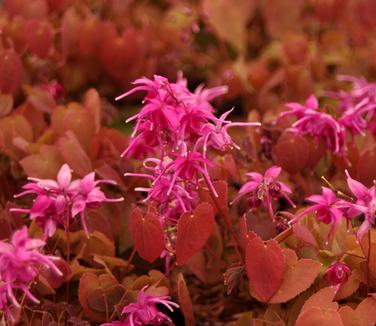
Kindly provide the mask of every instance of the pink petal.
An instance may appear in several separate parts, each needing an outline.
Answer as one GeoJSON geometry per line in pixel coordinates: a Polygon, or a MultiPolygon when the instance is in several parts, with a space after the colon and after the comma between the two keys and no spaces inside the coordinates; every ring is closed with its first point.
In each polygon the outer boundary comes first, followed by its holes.
{"type": "Polygon", "coordinates": [[[264,175],[266,179],[267,178],[276,179],[279,175],[281,172],[281,167],[277,166],[272,166],[271,168],[267,169],[264,175]]]}
{"type": "Polygon", "coordinates": [[[64,164],[59,171],[57,177],[57,181],[61,188],[66,189],[70,184],[72,176],[70,166],[69,168],[68,164],[64,164]]]}
{"type": "Polygon", "coordinates": [[[319,104],[318,105],[318,101],[314,95],[311,95],[307,100],[305,104],[306,106],[307,107],[311,109],[317,109],[319,104]]]}

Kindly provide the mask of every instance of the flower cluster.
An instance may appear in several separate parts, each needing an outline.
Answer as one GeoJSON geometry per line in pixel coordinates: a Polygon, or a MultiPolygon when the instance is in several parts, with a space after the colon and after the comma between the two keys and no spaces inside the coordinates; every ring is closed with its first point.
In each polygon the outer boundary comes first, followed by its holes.
{"type": "Polygon", "coordinates": [[[17,294],[23,293],[24,297],[35,303],[39,303],[39,301],[29,290],[30,286],[37,276],[42,268],[50,269],[58,275],[62,275],[61,271],[57,268],[54,262],[60,258],[46,255],[40,252],[45,243],[44,241],[37,239],[32,239],[28,237],[28,232],[25,225],[23,228],[15,232],[11,238],[10,242],[0,241],[0,311],[4,311],[8,319],[12,322],[13,318],[11,305],[19,309],[20,303],[17,299],[17,294]]]}
{"type": "Polygon", "coordinates": [[[162,225],[166,230],[170,224],[175,225],[181,214],[194,209],[198,203],[198,189],[204,181],[214,196],[218,196],[209,174],[209,169],[213,164],[208,158],[209,148],[222,152],[229,148],[239,148],[228,133],[228,128],[242,126],[258,126],[260,123],[240,122],[233,122],[227,119],[232,110],[225,113],[218,119],[214,114],[214,109],[209,102],[227,91],[226,87],[222,86],[209,89],[199,86],[193,93],[188,90],[186,79],[179,73],[177,83],[171,83],[165,77],[155,76],[153,80],[142,78],[135,81],[135,87],[128,92],[118,97],[117,101],[137,91],[145,91],[146,95],[143,101],[143,106],[139,113],[129,118],[127,122],[136,120],[136,124],[129,145],[123,153],[126,158],[144,158],[144,171],[140,173],[128,173],[124,175],[145,178],[149,183],[149,187],[137,187],[136,191],[146,192],[147,196],[144,201],[153,204],[158,208],[162,225]]]}
{"type": "Polygon", "coordinates": [[[327,146],[334,154],[341,155],[346,154],[346,129],[353,137],[357,135],[365,135],[365,131],[375,125],[376,109],[376,83],[369,83],[366,79],[342,75],[337,78],[341,81],[352,82],[352,88],[348,91],[343,90],[335,91],[328,91],[324,94],[339,101],[338,108],[337,117],[327,113],[318,111],[319,105],[317,100],[313,95],[308,98],[304,105],[297,103],[289,103],[285,105],[291,110],[280,113],[279,119],[293,114],[297,119],[290,129],[292,131],[303,136],[307,134],[326,141],[327,146]]]}
{"type": "Polygon", "coordinates": [[[307,198],[308,201],[314,204],[299,213],[288,223],[295,222],[304,216],[314,211],[320,222],[330,225],[330,229],[327,238],[329,240],[333,236],[336,229],[342,222],[344,217],[349,223],[349,219],[364,215],[364,220],[357,233],[357,238],[360,240],[367,231],[375,224],[376,214],[376,187],[375,185],[370,188],[368,188],[358,181],[353,179],[346,170],[348,187],[356,198],[353,201],[339,198],[337,196],[332,190],[326,187],[322,187],[322,195],[313,195],[307,198]]]}
{"type": "Polygon", "coordinates": [[[138,294],[137,302],[129,304],[123,308],[122,313],[123,321],[117,321],[110,323],[102,324],[102,326],[131,326],[154,325],[164,325],[167,323],[171,323],[171,319],[163,313],[158,309],[157,305],[161,305],[165,307],[171,311],[173,311],[173,307],[178,308],[179,305],[169,300],[171,298],[168,296],[156,296],[145,293],[146,286],[138,294]]]}
{"type": "Polygon", "coordinates": [[[334,154],[343,155],[346,153],[346,137],[345,126],[342,124],[331,115],[327,113],[318,111],[319,104],[316,98],[312,95],[307,100],[304,105],[297,103],[289,103],[285,105],[291,110],[280,113],[280,118],[293,115],[298,119],[288,130],[300,135],[309,135],[314,137],[317,139],[326,141],[327,146],[334,154]]]}
{"type": "Polygon", "coordinates": [[[95,180],[95,172],[90,173],[81,179],[72,180],[72,175],[71,170],[67,164],[63,164],[57,175],[57,180],[29,178],[30,182],[23,186],[24,191],[15,197],[18,197],[30,194],[37,195],[31,208],[27,209],[16,208],[11,211],[29,214],[29,218],[36,221],[44,230],[46,238],[53,236],[58,226],[62,226],[68,231],[70,224],[79,214],[82,226],[87,236],[89,235],[86,219],[86,210],[92,208],[97,208],[105,202],[113,202],[122,201],[124,198],[111,199],[113,198],[107,198],[98,186],[100,184],[108,184],[115,185],[116,183],[111,180],[95,180]]]}
{"type": "Polygon", "coordinates": [[[272,206],[272,199],[277,199],[283,196],[294,208],[295,206],[289,197],[292,191],[285,183],[276,180],[281,172],[281,167],[273,166],[265,171],[264,175],[256,172],[252,172],[245,174],[251,179],[243,185],[239,191],[238,195],[235,198],[232,203],[236,202],[242,197],[246,195],[248,196],[247,199],[248,204],[251,209],[256,208],[263,204],[268,208],[270,217],[274,220],[274,214],[272,206]]]}
{"type": "Polygon", "coordinates": [[[349,91],[341,90],[337,92],[326,92],[327,95],[338,100],[339,102],[339,108],[342,115],[338,121],[351,132],[353,136],[360,134],[364,135],[366,130],[369,126],[369,124],[375,116],[376,108],[376,83],[368,83],[366,79],[349,76],[340,75],[337,80],[351,82],[353,87],[349,91]]]}

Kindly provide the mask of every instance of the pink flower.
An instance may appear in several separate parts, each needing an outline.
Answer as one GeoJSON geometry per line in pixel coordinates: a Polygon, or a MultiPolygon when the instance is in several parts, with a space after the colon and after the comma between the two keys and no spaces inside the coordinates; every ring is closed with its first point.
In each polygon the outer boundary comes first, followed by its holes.
{"type": "Polygon", "coordinates": [[[170,318],[158,309],[157,305],[162,305],[171,311],[173,311],[173,307],[178,308],[179,305],[169,300],[171,298],[168,296],[162,296],[158,297],[153,295],[146,294],[145,290],[147,286],[145,286],[138,294],[137,302],[129,304],[123,308],[122,312],[122,316],[124,319],[124,321],[102,324],[102,326],[113,326],[117,325],[122,326],[162,325],[172,322],[170,318]]]}
{"type": "Polygon", "coordinates": [[[49,268],[61,277],[61,272],[55,265],[54,261],[59,260],[59,257],[43,255],[40,251],[45,244],[42,240],[29,238],[26,225],[23,228],[15,232],[12,237],[10,242],[0,241],[0,305],[4,305],[6,292],[7,302],[17,307],[21,306],[16,297],[15,290],[19,290],[24,293],[25,297],[36,303],[40,301],[28,290],[31,284],[39,273],[41,268],[49,268]]]}
{"type": "Polygon", "coordinates": [[[64,97],[64,91],[63,87],[59,82],[55,81],[52,81],[47,83],[41,84],[39,86],[40,88],[48,92],[52,98],[56,101],[64,97]]]}
{"type": "Polygon", "coordinates": [[[233,122],[226,120],[227,116],[234,110],[232,109],[222,114],[220,118],[215,120],[216,123],[214,124],[208,122],[203,125],[200,132],[201,136],[197,141],[195,145],[195,148],[203,144],[203,149],[204,155],[206,158],[207,148],[211,147],[217,150],[224,151],[228,147],[234,147],[239,150],[240,148],[232,139],[227,130],[232,127],[247,126],[261,126],[261,124],[257,122],[233,122]]]}
{"type": "Polygon", "coordinates": [[[295,216],[289,223],[295,222],[301,218],[312,212],[316,212],[316,216],[322,223],[330,225],[330,230],[327,237],[328,241],[332,237],[334,233],[338,226],[342,223],[342,219],[344,216],[343,201],[337,198],[336,194],[330,189],[326,187],[322,187],[322,194],[309,196],[306,200],[314,204],[313,205],[302,211],[295,216]]]}
{"type": "Polygon", "coordinates": [[[272,168],[267,169],[264,175],[256,172],[247,173],[246,176],[248,176],[251,180],[245,183],[240,189],[238,194],[232,203],[236,202],[238,200],[245,195],[249,195],[247,200],[251,208],[255,208],[263,204],[268,208],[270,216],[273,217],[274,215],[272,207],[272,198],[278,199],[277,198],[283,197],[294,207],[295,207],[288,195],[292,192],[290,188],[285,184],[276,180],[281,172],[281,167],[275,166],[270,167],[272,168]]]}
{"type": "Polygon", "coordinates": [[[294,115],[299,119],[304,117],[307,113],[307,112],[311,111],[315,112],[319,107],[319,104],[317,98],[313,95],[311,95],[306,101],[304,105],[302,105],[299,103],[295,103],[293,102],[285,104],[286,107],[290,109],[290,110],[282,112],[279,116],[279,119],[290,115],[294,115]]]}
{"type": "Polygon", "coordinates": [[[199,137],[202,126],[209,121],[216,119],[213,113],[213,108],[209,102],[216,97],[221,95],[228,91],[226,87],[218,87],[211,89],[205,89],[201,86],[193,93],[188,90],[187,86],[187,82],[180,73],[177,83],[171,83],[164,77],[155,75],[153,80],[146,78],[137,79],[134,83],[136,87],[115,99],[119,100],[137,91],[146,91],[147,93],[143,101],[144,104],[139,113],[129,118],[127,122],[137,120],[136,125],[132,135],[132,139],[128,147],[124,152],[122,156],[139,158],[143,155],[153,154],[153,149],[160,147],[162,149],[167,146],[174,148],[189,139],[194,141],[199,137]]]}
{"type": "Polygon", "coordinates": [[[343,206],[348,209],[348,215],[352,216],[352,217],[361,215],[362,213],[364,216],[364,220],[357,233],[357,238],[360,240],[367,231],[371,229],[372,225],[375,223],[376,213],[376,187],[375,185],[370,188],[368,188],[358,181],[351,178],[351,177],[346,169],[347,181],[348,185],[351,191],[356,198],[355,202],[343,202],[343,206]]]}
{"type": "Polygon", "coordinates": [[[376,83],[368,83],[366,79],[350,76],[338,75],[338,80],[350,82],[352,83],[352,88],[348,91],[341,90],[336,92],[326,92],[327,95],[338,100],[339,102],[339,108],[342,113],[342,115],[338,121],[346,127],[351,132],[353,136],[360,134],[364,135],[365,130],[369,127],[370,123],[375,116],[376,108],[376,83]]]}
{"type": "Polygon", "coordinates": [[[123,201],[125,198],[107,198],[97,185],[102,184],[107,184],[116,185],[116,182],[109,180],[99,180],[95,181],[95,173],[93,172],[87,175],[79,181],[79,183],[76,194],[72,199],[71,214],[73,219],[76,215],[80,214],[81,218],[81,223],[86,234],[88,235],[89,233],[87,226],[85,213],[87,209],[97,208],[101,206],[104,202],[116,202],[123,201]]]}
{"type": "Polygon", "coordinates": [[[24,209],[18,208],[10,210],[17,212],[28,213],[30,219],[36,220],[37,224],[44,228],[45,238],[53,236],[58,226],[62,226],[67,229],[70,224],[70,220],[75,218],[79,213],[81,217],[81,221],[84,231],[88,235],[88,231],[85,214],[87,209],[96,208],[105,202],[123,201],[123,198],[113,199],[107,198],[97,185],[102,184],[108,184],[115,185],[116,183],[111,180],[103,180],[95,181],[95,175],[93,171],[82,179],[72,180],[71,170],[67,164],[63,164],[57,175],[57,180],[29,178],[30,182],[23,186],[24,191],[14,197],[18,197],[30,194],[37,195],[30,209],[24,209]]]}
{"type": "Polygon", "coordinates": [[[351,271],[347,264],[337,261],[335,262],[334,262],[328,267],[327,272],[327,276],[329,283],[333,286],[339,286],[345,283],[348,279],[351,273],[351,271]]]}
{"type": "Polygon", "coordinates": [[[331,115],[323,112],[319,112],[317,99],[312,95],[306,102],[304,106],[303,106],[298,103],[290,103],[286,105],[292,109],[286,112],[281,113],[280,118],[289,115],[294,115],[297,117],[297,121],[292,126],[289,130],[300,135],[309,135],[326,141],[327,147],[336,154],[340,155],[344,155],[346,151],[346,133],[343,125],[342,125],[331,115]]]}

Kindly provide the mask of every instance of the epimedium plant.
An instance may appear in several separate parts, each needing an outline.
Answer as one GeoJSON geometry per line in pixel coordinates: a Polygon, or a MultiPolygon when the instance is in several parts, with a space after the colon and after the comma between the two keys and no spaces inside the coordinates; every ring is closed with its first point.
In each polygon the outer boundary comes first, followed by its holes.
{"type": "MultiPolygon", "coordinates": [[[[139,91],[146,93],[139,112],[127,120],[134,123],[133,132],[126,146],[114,153],[127,164],[123,168],[108,155],[94,149],[102,139],[94,137],[89,144],[78,123],[60,137],[58,120],[66,123],[81,115],[87,117],[82,123],[97,119],[100,108],[97,93],[90,91],[83,106],[74,103],[63,110],[51,112],[51,121],[41,126],[40,137],[50,137],[49,151],[39,145],[40,154],[27,154],[36,145],[31,138],[21,151],[17,141],[7,150],[10,155],[23,158],[20,164],[32,175],[15,197],[17,204],[9,204],[1,221],[8,230],[0,245],[0,301],[3,321],[8,324],[49,323],[63,320],[67,325],[88,324],[93,321],[105,325],[147,325],[180,324],[175,313],[180,313],[186,325],[218,321],[238,325],[258,321],[277,325],[317,323],[372,325],[376,322],[376,300],[372,294],[375,284],[376,236],[374,232],[376,192],[374,183],[353,179],[358,170],[349,149],[363,146],[361,139],[373,137],[375,85],[362,79],[340,77],[352,83],[350,90],[324,93],[337,101],[329,109],[312,96],[303,104],[289,102],[272,125],[283,134],[272,144],[271,160],[262,159],[263,151],[250,161],[235,153],[243,151],[237,140],[237,131],[256,143],[264,126],[258,122],[234,122],[229,119],[233,109],[217,117],[211,101],[227,92],[226,87],[205,88],[200,85],[193,93],[187,88],[187,80],[180,73],[175,83],[162,76],[135,80],[134,88],[116,99],[121,99],[139,91]],[[61,137],[75,139],[70,149],[80,149],[75,154],[88,156],[88,166],[97,166],[96,172],[105,179],[95,179],[95,173],[81,169],[80,158],[65,155],[79,170],[72,170],[68,164],[52,164],[58,168],[54,179],[49,179],[33,167],[39,162],[53,157],[54,146],[60,148],[61,137]],[[280,158],[281,153],[294,151],[302,142],[307,148],[299,154],[306,164],[291,170],[289,166],[297,157],[280,158]],[[216,287],[218,292],[209,291],[210,304],[200,305],[200,295],[216,287]],[[238,308],[233,308],[230,302],[242,298],[238,308]],[[131,182],[129,186],[120,179],[120,172],[131,182]],[[322,144],[320,149],[310,146],[312,141],[322,144]],[[336,168],[336,175],[329,172],[328,164],[336,168]],[[127,223],[111,219],[111,213],[127,223]],[[326,176],[316,177],[326,170],[326,176]]],[[[12,119],[28,123],[22,118],[25,111],[19,110],[12,119]]],[[[104,133],[111,141],[117,134],[104,133]]],[[[97,125],[97,134],[104,128],[97,125]]]]}

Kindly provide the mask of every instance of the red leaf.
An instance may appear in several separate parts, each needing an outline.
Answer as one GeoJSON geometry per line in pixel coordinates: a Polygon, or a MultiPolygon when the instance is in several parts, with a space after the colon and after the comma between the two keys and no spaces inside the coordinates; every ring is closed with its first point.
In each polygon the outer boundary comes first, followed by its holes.
{"type": "Polygon", "coordinates": [[[282,283],[283,276],[285,269],[285,260],[281,249],[278,243],[274,240],[270,240],[265,243],[258,237],[249,241],[246,248],[246,268],[250,283],[256,294],[263,302],[268,302],[278,290],[282,283]]]}
{"type": "Polygon", "coordinates": [[[164,234],[160,223],[157,217],[153,212],[149,212],[144,216],[139,208],[135,208],[132,212],[130,218],[129,226],[131,234],[132,239],[135,247],[138,253],[142,258],[151,263],[157,259],[160,255],[165,246],[164,239],[164,234]]]}
{"type": "Polygon", "coordinates": [[[284,249],[283,253],[285,257],[286,265],[286,270],[283,279],[283,281],[277,293],[271,298],[270,303],[280,303],[287,302],[301,293],[311,286],[320,272],[322,265],[321,263],[315,260],[311,259],[302,259],[298,260],[296,254],[293,250],[289,249],[284,249]]]}
{"type": "Polygon", "coordinates": [[[336,310],[332,309],[322,309],[319,307],[312,307],[301,314],[296,322],[296,326],[314,326],[318,325],[323,326],[342,326],[344,325],[339,314],[336,310]]]}
{"type": "Polygon", "coordinates": [[[300,224],[297,223],[293,225],[293,232],[298,239],[316,248],[318,248],[318,245],[316,240],[310,230],[308,229],[304,226],[300,224]]]}
{"type": "Polygon", "coordinates": [[[182,265],[205,245],[212,231],[214,223],[214,214],[212,206],[207,202],[201,204],[194,210],[193,214],[188,212],[183,214],[178,221],[177,230],[176,255],[178,264],[182,265]]]}
{"type": "Polygon", "coordinates": [[[194,326],[195,324],[195,320],[193,312],[193,308],[190,294],[183,275],[182,273],[179,273],[178,278],[177,284],[178,288],[178,295],[180,306],[184,316],[185,321],[185,325],[190,326],[194,326]]]}

